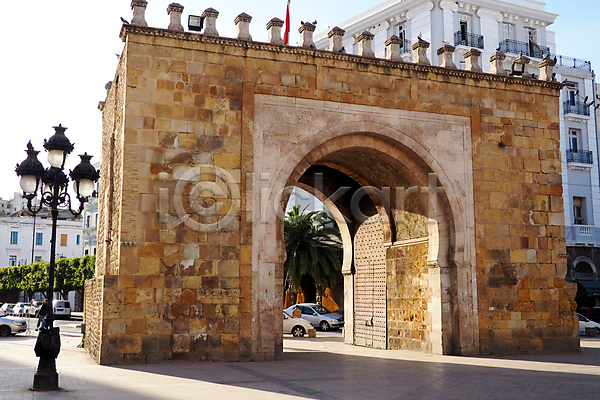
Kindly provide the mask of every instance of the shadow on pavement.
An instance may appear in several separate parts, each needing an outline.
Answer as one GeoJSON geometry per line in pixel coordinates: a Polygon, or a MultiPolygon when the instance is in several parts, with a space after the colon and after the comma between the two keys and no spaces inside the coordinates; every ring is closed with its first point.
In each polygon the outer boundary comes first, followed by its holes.
{"type": "MultiPolygon", "coordinates": [[[[120,366],[112,368],[138,371],[221,385],[299,396],[314,399],[466,399],[510,399],[540,398],[548,399],[593,398],[600,392],[600,369],[580,371],[572,367],[568,370],[545,370],[546,364],[559,361],[532,358],[525,356],[514,360],[479,357],[433,357],[429,361],[420,353],[415,354],[415,360],[382,358],[362,355],[340,354],[334,352],[300,349],[285,351],[285,360],[274,362],[207,363],[186,363],[163,365],[120,366]]],[[[579,359],[576,354],[570,354],[565,363],[575,362],[579,359]]],[[[327,343],[325,339],[320,340],[310,339],[318,343],[327,343]]],[[[587,361],[582,365],[599,365],[587,361]]],[[[595,348],[590,356],[595,357],[595,348]]]]}

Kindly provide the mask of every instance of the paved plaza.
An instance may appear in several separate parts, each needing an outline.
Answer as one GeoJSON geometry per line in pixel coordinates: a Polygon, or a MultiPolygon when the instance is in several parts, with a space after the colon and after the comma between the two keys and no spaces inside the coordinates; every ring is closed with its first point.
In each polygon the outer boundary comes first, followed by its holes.
{"type": "Polygon", "coordinates": [[[317,338],[284,338],[285,361],[263,363],[183,363],[110,367],[96,365],[77,345],[82,341],[79,331],[72,323],[61,328],[63,349],[57,361],[61,390],[56,392],[34,392],[30,390],[37,361],[33,351],[36,333],[0,339],[0,399],[191,399],[435,399],[600,399],[600,338],[582,338],[582,353],[573,354],[490,357],[459,357],[432,355],[406,351],[383,351],[345,345],[339,333],[319,333],[317,338]]]}

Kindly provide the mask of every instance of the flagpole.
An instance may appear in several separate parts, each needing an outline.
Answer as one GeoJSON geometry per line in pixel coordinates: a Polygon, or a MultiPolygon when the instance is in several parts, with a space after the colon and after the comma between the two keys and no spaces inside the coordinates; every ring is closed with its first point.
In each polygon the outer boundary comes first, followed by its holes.
{"type": "Polygon", "coordinates": [[[284,44],[287,45],[289,44],[290,21],[290,0],[288,0],[287,3],[286,12],[285,25],[284,40],[284,44]]]}

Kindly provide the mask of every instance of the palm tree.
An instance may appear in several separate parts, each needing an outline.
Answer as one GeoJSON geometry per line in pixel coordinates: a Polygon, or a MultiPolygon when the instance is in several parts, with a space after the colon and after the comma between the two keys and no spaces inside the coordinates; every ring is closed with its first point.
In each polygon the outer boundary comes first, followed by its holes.
{"type": "Polygon", "coordinates": [[[340,274],[341,268],[341,253],[342,245],[339,230],[327,213],[323,211],[315,211],[304,213],[305,209],[300,212],[300,206],[296,204],[287,214],[284,223],[284,239],[287,259],[283,266],[286,279],[291,279],[296,290],[304,278],[311,277],[318,286],[327,287],[335,285],[340,274]]]}

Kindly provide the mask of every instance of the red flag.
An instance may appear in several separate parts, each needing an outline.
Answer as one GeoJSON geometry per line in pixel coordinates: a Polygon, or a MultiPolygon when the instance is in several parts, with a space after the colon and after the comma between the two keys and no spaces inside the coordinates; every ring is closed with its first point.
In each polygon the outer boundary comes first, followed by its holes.
{"type": "Polygon", "coordinates": [[[290,5],[290,0],[288,0],[287,3],[286,14],[285,25],[284,40],[284,44],[287,45],[289,44],[290,21],[289,11],[290,5]]]}

